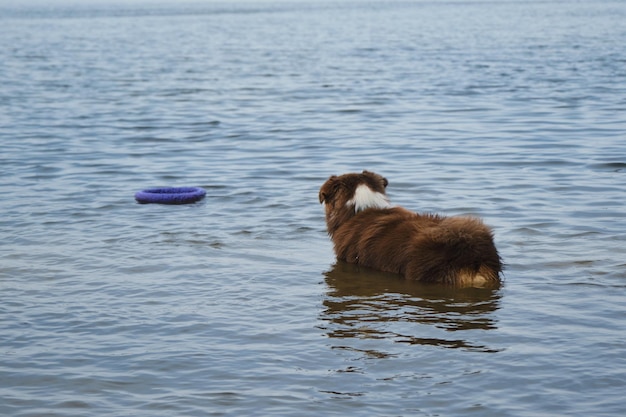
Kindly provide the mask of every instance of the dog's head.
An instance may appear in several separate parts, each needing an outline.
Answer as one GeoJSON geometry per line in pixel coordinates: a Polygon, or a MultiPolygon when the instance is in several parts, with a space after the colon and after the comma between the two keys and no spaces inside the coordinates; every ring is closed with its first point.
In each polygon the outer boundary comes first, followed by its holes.
{"type": "Polygon", "coordinates": [[[339,176],[331,176],[322,186],[319,193],[319,199],[325,206],[327,220],[336,217],[350,216],[368,208],[385,208],[389,207],[389,201],[386,195],[385,190],[388,184],[387,179],[378,174],[364,170],[361,174],[353,173],[346,174],[339,176]]]}

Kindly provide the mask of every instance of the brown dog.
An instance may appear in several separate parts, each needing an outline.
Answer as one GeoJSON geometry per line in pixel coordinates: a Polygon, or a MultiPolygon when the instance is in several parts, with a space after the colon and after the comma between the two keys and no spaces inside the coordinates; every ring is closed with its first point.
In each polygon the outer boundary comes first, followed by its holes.
{"type": "Polygon", "coordinates": [[[465,286],[480,286],[499,283],[502,263],[494,244],[492,231],[479,219],[471,217],[447,217],[431,214],[418,214],[399,207],[391,207],[385,192],[388,183],[387,179],[375,173],[364,171],[360,174],[353,173],[330,177],[320,189],[319,199],[325,206],[327,229],[333,242],[337,259],[384,271],[402,274],[408,279],[420,281],[465,286]]]}

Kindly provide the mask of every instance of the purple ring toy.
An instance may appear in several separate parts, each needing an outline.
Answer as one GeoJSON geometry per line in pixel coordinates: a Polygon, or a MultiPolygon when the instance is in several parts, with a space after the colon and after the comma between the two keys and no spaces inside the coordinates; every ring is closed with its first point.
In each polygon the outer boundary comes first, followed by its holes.
{"type": "Polygon", "coordinates": [[[149,203],[164,204],[186,204],[193,203],[202,199],[206,196],[206,192],[204,189],[197,187],[168,187],[164,188],[156,188],[143,190],[135,193],[135,198],[138,203],[145,204],[149,203]]]}

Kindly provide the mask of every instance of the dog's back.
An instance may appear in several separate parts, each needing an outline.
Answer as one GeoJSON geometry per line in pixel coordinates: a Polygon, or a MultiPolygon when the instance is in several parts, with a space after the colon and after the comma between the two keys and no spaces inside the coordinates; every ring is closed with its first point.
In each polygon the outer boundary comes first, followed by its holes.
{"type": "Polygon", "coordinates": [[[322,188],[325,193],[320,192],[320,200],[326,204],[326,215],[329,233],[334,243],[337,259],[385,271],[403,274],[406,278],[426,282],[435,282],[466,286],[478,286],[498,282],[502,266],[500,258],[494,244],[492,231],[479,219],[471,217],[446,217],[428,214],[421,215],[399,207],[389,208],[384,192],[385,178],[366,171],[362,174],[349,174],[339,177],[331,177],[322,188]],[[344,177],[339,188],[349,188],[335,193],[330,192],[329,182],[344,177]],[[363,204],[358,208],[355,194],[358,187],[363,195],[369,188],[372,195],[357,196],[361,202],[373,202],[369,207],[363,204]],[[367,181],[359,181],[359,176],[367,176],[367,181]],[[363,184],[368,184],[366,189],[362,188],[363,184]]]}

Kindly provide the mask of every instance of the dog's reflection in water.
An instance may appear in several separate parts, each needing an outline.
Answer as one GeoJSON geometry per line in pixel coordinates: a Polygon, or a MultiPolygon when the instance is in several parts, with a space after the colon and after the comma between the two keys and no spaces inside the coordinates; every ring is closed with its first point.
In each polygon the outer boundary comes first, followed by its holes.
{"type": "Polygon", "coordinates": [[[330,338],[391,339],[397,342],[492,352],[498,350],[466,340],[476,334],[475,330],[489,330],[498,327],[494,313],[499,307],[500,298],[499,283],[487,288],[455,288],[433,284],[425,284],[405,279],[396,274],[382,272],[338,261],[324,276],[329,289],[323,302],[324,308],[321,319],[325,322],[324,328],[330,338]]]}

